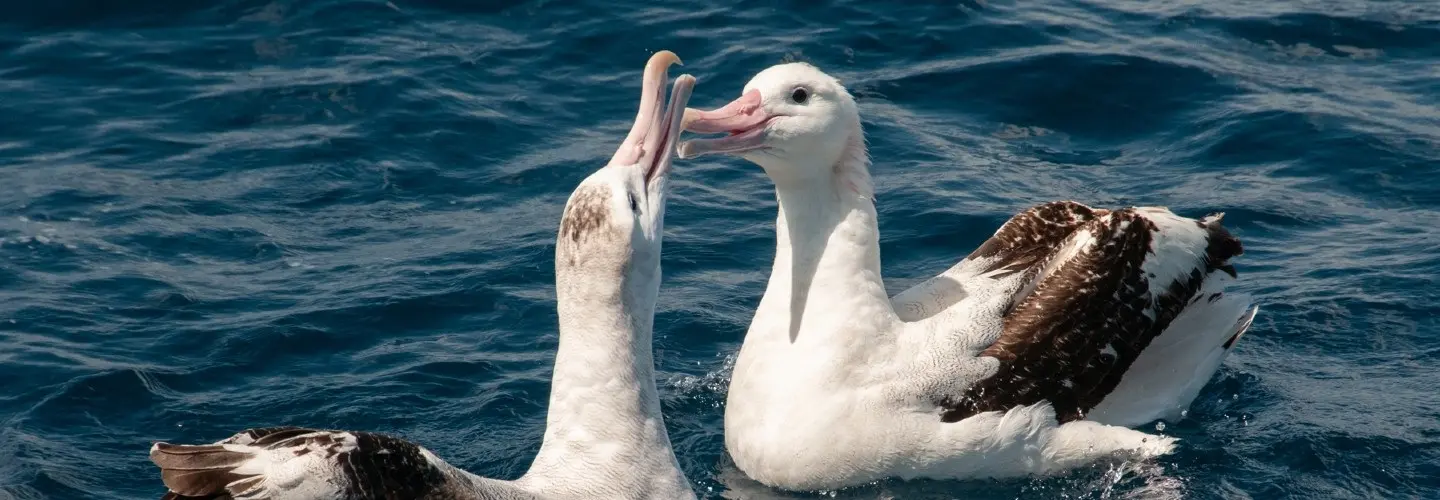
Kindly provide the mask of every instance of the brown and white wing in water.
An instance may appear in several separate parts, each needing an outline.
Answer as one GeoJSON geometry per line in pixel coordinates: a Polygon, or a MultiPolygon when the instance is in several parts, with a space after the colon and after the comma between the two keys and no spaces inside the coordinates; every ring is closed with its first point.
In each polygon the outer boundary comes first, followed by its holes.
{"type": "Polygon", "coordinates": [[[524,497],[496,483],[484,483],[447,464],[423,448],[406,440],[375,433],[321,430],[292,427],[272,427],[246,430],[219,442],[207,445],[174,445],[157,442],[151,449],[150,458],[161,470],[162,480],[169,490],[162,500],[201,499],[272,500],[449,499],[507,499],[524,497]]]}
{"type": "Polygon", "coordinates": [[[942,420],[953,423],[979,413],[1049,402],[1061,423],[1088,417],[1093,409],[1105,410],[1105,423],[1144,423],[1144,419],[1170,415],[1186,407],[1254,316],[1245,297],[1224,297],[1223,287],[1236,276],[1228,260],[1242,253],[1241,244],[1220,225],[1220,215],[1198,220],[1179,217],[1161,208],[1129,208],[1115,211],[1091,210],[1080,205],[1050,204],[1032,209],[1030,218],[1049,222],[1037,225],[1018,217],[1005,227],[970,258],[987,267],[984,275],[1013,286],[997,338],[978,354],[999,360],[998,371],[972,385],[961,394],[941,396],[942,420]],[[1072,215],[1061,223],[1041,215],[1058,211],[1072,215]],[[1057,234],[1068,227],[1074,230],[1057,241],[1057,234]],[[1021,275],[1018,287],[1008,278],[1021,275]]]}

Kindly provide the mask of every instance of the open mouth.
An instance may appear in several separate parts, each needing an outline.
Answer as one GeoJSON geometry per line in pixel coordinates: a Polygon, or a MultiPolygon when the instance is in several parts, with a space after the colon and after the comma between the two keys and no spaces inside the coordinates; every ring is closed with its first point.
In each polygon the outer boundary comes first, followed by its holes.
{"type": "Polygon", "coordinates": [[[709,139],[699,138],[683,142],[678,149],[678,155],[682,158],[691,158],[708,154],[737,154],[766,147],[770,122],[779,116],[767,113],[763,108],[761,96],[758,90],[751,90],[722,108],[706,111],[686,108],[684,115],[684,129],[695,133],[727,133],[725,137],[709,139]]]}
{"type": "Polygon", "coordinates": [[[697,80],[689,74],[681,74],[674,82],[671,89],[670,98],[663,117],[659,122],[665,126],[656,140],[657,145],[645,149],[653,152],[645,176],[646,186],[654,186],[655,180],[667,177],[671,169],[676,150],[676,144],[683,127],[684,112],[697,80]]]}
{"type": "Polygon", "coordinates": [[[662,50],[652,55],[645,68],[642,83],[642,95],[638,113],[631,130],[611,160],[610,165],[637,166],[645,169],[645,184],[650,188],[657,186],[659,180],[667,178],[673,162],[676,141],[681,131],[686,107],[696,82],[693,76],[686,74],[679,76],[672,85],[667,105],[664,93],[664,87],[668,80],[668,67],[682,62],[672,51],[662,50]]]}

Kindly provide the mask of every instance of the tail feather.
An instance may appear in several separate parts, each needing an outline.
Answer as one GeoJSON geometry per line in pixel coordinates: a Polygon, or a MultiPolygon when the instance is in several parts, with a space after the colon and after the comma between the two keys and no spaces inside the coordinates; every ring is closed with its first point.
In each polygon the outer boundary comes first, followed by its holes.
{"type": "Polygon", "coordinates": [[[179,498],[193,497],[206,498],[228,498],[227,487],[230,483],[252,477],[234,472],[235,469],[254,457],[252,453],[231,450],[222,445],[173,445],[166,443],[155,443],[150,454],[151,461],[161,468],[162,482],[179,498]]]}
{"type": "MultiPolygon", "coordinates": [[[[1208,299],[1214,288],[1203,290],[1206,298],[1190,305],[1140,357],[1125,374],[1120,385],[1090,414],[1090,418],[1108,424],[1133,427],[1157,420],[1177,421],[1182,416],[1231,351],[1230,347],[1252,323],[1258,308],[1251,303],[1251,298],[1243,294],[1225,293],[1217,296],[1212,303],[1208,299]]],[[[1229,276],[1219,275],[1207,280],[1207,287],[1223,286],[1216,278],[1229,276]]]]}
{"type": "Polygon", "coordinates": [[[254,457],[253,453],[241,451],[234,451],[220,444],[202,445],[174,445],[167,443],[157,442],[152,449],[151,460],[164,469],[193,470],[202,470],[237,467],[254,457]]]}
{"type": "Polygon", "coordinates": [[[1232,348],[1235,343],[1245,334],[1252,325],[1254,319],[1258,313],[1259,306],[1254,306],[1244,315],[1237,321],[1236,326],[1233,330],[1233,333],[1223,345],[1222,348],[1227,350],[1232,348]]]}

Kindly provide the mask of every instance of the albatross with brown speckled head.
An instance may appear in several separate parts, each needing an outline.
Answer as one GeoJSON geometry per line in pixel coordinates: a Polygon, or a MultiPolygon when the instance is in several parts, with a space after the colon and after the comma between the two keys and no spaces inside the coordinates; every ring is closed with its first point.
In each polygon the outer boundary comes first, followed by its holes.
{"type": "Polygon", "coordinates": [[[208,446],[156,443],[149,453],[169,491],[164,499],[305,500],[362,500],[679,499],[696,498],[672,451],[661,412],[651,351],[653,315],[660,279],[660,256],[667,188],[675,141],[695,79],[687,74],[676,79],[665,107],[666,70],[680,60],[668,50],[653,55],[645,68],[640,110],[632,129],[607,166],[587,177],[572,194],[561,219],[555,258],[559,335],[546,428],[542,445],[528,472],[514,482],[483,478],[451,466],[421,446],[399,438],[369,432],[325,430],[288,427],[250,429],[208,446]]]}

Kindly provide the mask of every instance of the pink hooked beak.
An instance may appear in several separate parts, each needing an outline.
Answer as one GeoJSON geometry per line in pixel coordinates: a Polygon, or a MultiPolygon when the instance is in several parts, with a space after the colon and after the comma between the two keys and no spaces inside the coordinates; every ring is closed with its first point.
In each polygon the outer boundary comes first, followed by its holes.
{"type": "Polygon", "coordinates": [[[640,105],[632,128],[610,161],[611,166],[627,166],[638,165],[646,168],[644,176],[647,186],[654,188],[657,180],[667,178],[671,168],[674,144],[681,133],[685,106],[695,85],[695,78],[687,74],[677,78],[672,87],[668,106],[665,97],[665,85],[668,79],[668,67],[681,63],[680,59],[670,50],[661,50],[652,55],[644,69],[640,105]]]}
{"type": "Polygon", "coordinates": [[[725,106],[711,111],[704,111],[691,108],[684,109],[683,130],[699,133],[730,133],[727,137],[711,139],[694,139],[683,142],[677,151],[680,158],[691,158],[707,154],[723,153],[736,154],[763,148],[768,137],[767,124],[777,115],[772,115],[763,108],[761,95],[758,90],[752,89],[725,106]]]}

